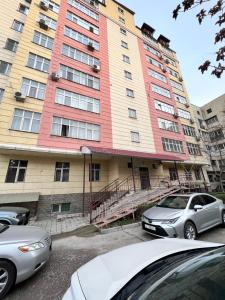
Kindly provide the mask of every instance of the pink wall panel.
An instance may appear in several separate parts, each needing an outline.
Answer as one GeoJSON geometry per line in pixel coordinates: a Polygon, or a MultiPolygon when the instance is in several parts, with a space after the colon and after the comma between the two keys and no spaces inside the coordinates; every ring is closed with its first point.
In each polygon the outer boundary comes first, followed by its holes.
{"type": "Polygon", "coordinates": [[[43,111],[39,136],[38,145],[44,147],[71,149],[77,150],[84,145],[112,148],[112,131],[110,93],[109,68],[108,59],[107,30],[107,22],[105,17],[100,15],[99,23],[93,19],[67,4],[67,0],[61,0],[60,12],[54,47],[51,64],[50,74],[59,70],[59,65],[62,64],[99,78],[100,78],[100,91],[62,79],[57,82],[52,81],[49,75],[44,106],[43,111]],[[54,116],[96,124],[101,126],[101,138],[100,142],[82,140],[70,138],[53,136],[51,135],[53,115],[54,116]],[[93,113],[61,105],[55,103],[55,94],[56,88],[60,88],[94,98],[100,99],[101,106],[101,110],[100,114],[93,113]],[[65,43],[101,60],[101,71],[98,73],[94,73],[90,66],[76,61],[61,54],[62,44],[65,43]],[[99,42],[100,44],[100,51],[89,51],[86,46],[69,38],[64,36],[64,27],[65,25],[99,42]],[[70,11],[100,28],[100,36],[96,35],[74,23],[66,19],[66,13],[68,9],[70,11]]]}
{"type": "Polygon", "coordinates": [[[139,47],[141,58],[143,70],[146,92],[148,98],[150,118],[151,118],[154,140],[157,153],[166,153],[163,149],[162,142],[162,137],[168,138],[176,140],[179,140],[183,142],[184,150],[184,154],[179,153],[175,153],[175,155],[180,157],[185,160],[189,158],[189,156],[181,124],[180,119],[176,119],[170,114],[160,111],[155,108],[155,99],[173,106],[176,110],[176,103],[175,99],[173,95],[172,88],[169,79],[168,73],[164,73],[157,67],[149,63],[146,59],[146,55],[158,61],[164,65],[164,61],[158,59],[158,57],[144,49],[144,44],[142,40],[138,38],[139,42],[139,47]],[[171,121],[175,121],[178,123],[180,131],[177,133],[164,130],[159,128],[158,123],[158,118],[162,118],[171,121]],[[152,91],[151,86],[152,83],[157,85],[170,91],[172,98],[168,98],[160,95],[152,91]],[[152,77],[148,73],[149,68],[157,72],[162,74],[167,77],[167,83],[164,83],[152,77]]]}

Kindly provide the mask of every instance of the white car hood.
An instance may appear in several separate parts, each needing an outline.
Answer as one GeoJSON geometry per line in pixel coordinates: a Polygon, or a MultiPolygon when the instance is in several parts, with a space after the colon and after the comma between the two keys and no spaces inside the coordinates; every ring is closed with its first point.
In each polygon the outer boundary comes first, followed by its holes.
{"type": "MultiPolygon", "coordinates": [[[[134,276],[145,267],[157,260],[165,256],[182,251],[186,250],[219,246],[221,244],[217,244],[205,242],[176,239],[159,239],[148,242],[140,243],[121,248],[97,257],[77,270],[78,278],[84,295],[87,300],[109,300],[134,276]]],[[[72,296],[71,300],[80,299],[72,296]]],[[[72,294],[77,294],[74,290],[72,294]]],[[[72,285],[70,289],[74,289],[72,285]]]]}

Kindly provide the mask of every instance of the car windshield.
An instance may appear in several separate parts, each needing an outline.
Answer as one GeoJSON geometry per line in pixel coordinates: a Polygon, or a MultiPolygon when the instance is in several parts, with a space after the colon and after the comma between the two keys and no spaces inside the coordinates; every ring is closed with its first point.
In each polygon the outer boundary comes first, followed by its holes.
{"type": "Polygon", "coordinates": [[[191,299],[200,300],[224,300],[225,294],[225,248],[224,247],[211,251],[204,255],[199,256],[184,263],[175,268],[164,276],[162,276],[153,282],[145,282],[144,285],[137,290],[133,294],[129,299],[136,300],[153,300],[157,299],[164,300],[193,300],[191,299]]]}
{"type": "Polygon", "coordinates": [[[157,205],[157,207],[169,208],[174,209],[185,209],[189,200],[189,196],[185,196],[173,195],[174,196],[169,196],[160,201],[157,205]]]}
{"type": "Polygon", "coordinates": [[[9,227],[9,225],[6,225],[0,224],[0,233],[1,233],[8,229],[9,227]]]}

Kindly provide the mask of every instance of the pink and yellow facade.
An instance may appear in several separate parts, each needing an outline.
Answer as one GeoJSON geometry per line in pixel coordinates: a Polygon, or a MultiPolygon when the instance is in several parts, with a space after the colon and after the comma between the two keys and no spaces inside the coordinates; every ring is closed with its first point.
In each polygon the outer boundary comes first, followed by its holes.
{"type": "Polygon", "coordinates": [[[115,179],[130,176],[132,169],[143,181],[142,188],[149,188],[152,178],[159,176],[169,176],[172,181],[184,176],[191,176],[200,183],[208,180],[204,167],[206,160],[200,150],[201,146],[196,137],[196,125],[192,115],[187,94],[175,54],[169,47],[169,40],[162,35],[156,40],[153,35],[155,30],[145,23],[141,28],[136,27],[133,11],[114,0],[98,1],[79,0],[29,1],[16,1],[1,10],[1,42],[3,46],[0,51],[0,166],[0,203],[19,203],[36,209],[39,214],[68,211],[80,213],[85,182],[87,187],[91,178],[94,193],[98,191],[115,179]],[[91,155],[92,163],[86,154],[86,165],[83,160],[84,154],[83,148],[91,155]]]}

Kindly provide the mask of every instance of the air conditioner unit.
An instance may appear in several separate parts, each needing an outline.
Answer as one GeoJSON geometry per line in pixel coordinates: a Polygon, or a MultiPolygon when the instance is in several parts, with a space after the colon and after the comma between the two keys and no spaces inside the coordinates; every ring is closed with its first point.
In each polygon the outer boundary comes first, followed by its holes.
{"type": "Polygon", "coordinates": [[[167,71],[167,70],[164,66],[162,69],[163,73],[166,73],[167,71]]]}
{"type": "Polygon", "coordinates": [[[15,92],[15,96],[14,94],[16,101],[23,102],[25,101],[26,97],[26,95],[20,92],[15,92]]]}
{"type": "Polygon", "coordinates": [[[53,81],[57,81],[61,78],[61,74],[56,72],[53,72],[51,75],[52,82],[53,81]]]}
{"type": "Polygon", "coordinates": [[[179,80],[181,82],[183,82],[183,79],[180,75],[179,80]]]}
{"type": "Polygon", "coordinates": [[[190,106],[190,104],[189,103],[185,103],[186,108],[189,108],[190,106]]]}
{"type": "Polygon", "coordinates": [[[97,73],[101,70],[101,69],[100,65],[96,65],[96,64],[92,66],[93,71],[97,73]]]}
{"type": "Polygon", "coordinates": [[[163,57],[161,53],[159,56],[160,61],[161,60],[163,60],[163,57]]]}
{"type": "Polygon", "coordinates": [[[198,143],[201,139],[200,136],[197,135],[196,137],[196,141],[198,141],[198,143]]]}
{"type": "Polygon", "coordinates": [[[179,118],[179,115],[176,111],[173,115],[175,119],[176,117],[176,119],[179,118]]]}
{"type": "Polygon", "coordinates": [[[169,64],[169,60],[167,59],[165,59],[165,63],[168,64],[169,64]]]}
{"type": "Polygon", "coordinates": [[[89,28],[90,33],[91,32],[94,33],[94,29],[91,25],[89,28]]]}
{"type": "Polygon", "coordinates": [[[41,28],[45,30],[48,30],[49,27],[48,26],[46,23],[47,22],[43,19],[40,19],[39,22],[40,29],[41,28]]]}
{"type": "Polygon", "coordinates": [[[48,3],[44,1],[40,1],[39,6],[40,8],[46,11],[50,8],[49,7],[48,3]]]}
{"type": "Polygon", "coordinates": [[[95,49],[95,48],[92,42],[90,42],[87,44],[87,48],[91,51],[94,51],[95,49]]]}
{"type": "Polygon", "coordinates": [[[190,123],[193,124],[195,123],[193,119],[191,117],[190,119],[190,123]]]}

